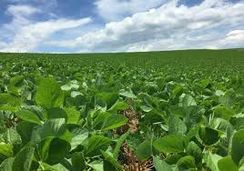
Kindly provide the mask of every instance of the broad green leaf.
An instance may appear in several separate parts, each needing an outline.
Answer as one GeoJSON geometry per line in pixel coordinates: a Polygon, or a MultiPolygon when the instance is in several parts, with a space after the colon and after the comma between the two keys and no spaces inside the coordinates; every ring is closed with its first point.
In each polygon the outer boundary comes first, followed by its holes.
{"type": "Polygon", "coordinates": [[[153,145],[158,151],[166,153],[172,153],[183,152],[186,146],[186,137],[178,135],[167,135],[154,141],[153,145]]]}
{"type": "Polygon", "coordinates": [[[17,129],[12,128],[8,128],[4,134],[5,135],[3,135],[5,139],[5,143],[14,145],[22,143],[21,142],[21,138],[17,131],[15,130],[17,129]]]}
{"type": "Polygon", "coordinates": [[[135,94],[131,91],[129,91],[121,90],[119,94],[122,96],[129,98],[132,98],[133,99],[137,98],[135,94]]]}
{"type": "Polygon", "coordinates": [[[93,128],[97,130],[101,130],[103,126],[107,119],[108,118],[112,115],[112,113],[104,112],[103,112],[98,111],[93,114],[96,115],[95,119],[93,121],[93,128]]]}
{"type": "Polygon", "coordinates": [[[191,141],[188,145],[186,150],[187,154],[188,154],[194,157],[196,162],[201,162],[203,156],[202,155],[202,151],[200,147],[193,141],[191,141]]]}
{"type": "Polygon", "coordinates": [[[65,157],[67,155],[71,148],[69,143],[68,142],[58,138],[48,138],[44,140],[43,140],[40,145],[39,147],[43,161],[44,161],[47,163],[52,165],[60,163],[65,157]]]}
{"type": "Polygon", "coordinates": [[[63,109],[59,108],[51,108],[47,110],[47,118],[50,119],[65,118],[66,121],[67,119],[67,115],[65,111],[63,109]]]}
{"type": "Polygon", "coordinates": [[[147,106],[143,105],[139,107],[143,110],[141,111],[143,111],[147,113],[148,112],[152,111],[153,109],[154,108],[147,106]]]}
{"type": "Polygon", "coordinates": [[[63,105],[64,98],[64,94],[57,82],[52,78],[42,78],[37,88],[37,90],[35,98],[36,103],[41,106],[48,109],[48,108],[57,107],[62,107],[63,105]]]}
{"type": "Polygon", "coordinates": [[[155,156],[157,157],[153,157],[153,163],[156,170],[157,171],[173,171],[172,167],[163,160],[159,158],[161,157],[155,156]]]}
{"type": "Polygon", "coordinates": [[[110,138],[105,137],[101,135],[91,135],[93,136],[89,137],[85,143],[83,143],[85,148],[85,155],[90,155],[94,152],[101,149],[102,147],[107,145],[110,144],[111,140],[110,138]]]}
{"type": "Polygon", "coordinates": [[[42,122],[38,116],[34,113],[30,111],[26,110],[22,110],[16,113],[16,115],[17,117],[25,121],[40,125],[42,124],[42,122]]]}
{"type": "Polygon", "coordinates": [[[112,113],[115,112],[115,113],[120,110],[124,110],[128,108],[129,106],[126,102],[122,101],[118,101],[114,104],[113,105],[110,109],[107,110],[112,113]]]}
{"type": "Polygon", "coordinates": [[[81,115],[79,111],[77,111],[75,107],[71,107],[69,108],[65,108],[65,110],[67,114],[67,124],[76,124],[74,125],[78,124],[78,123],[80,119],[81,115]]]}
{"type": "Polygon", "coordinates": [[[217,118],[218,117],[228,120],[235,114],[234,111],[233,111],[230,109],[224,106],[218,106],[214,108],[214,114],[217,118]]]}
{"type": "Polygon", "coordinates": [[[111,108],[113,104],[117,101],[119,96],[118,95],[117,93],[105,92],[100,92],[96,94],[96,103],[101,106],[105,107],[106,106],[107,108],[111,108]]]}
{"type": "Polygon", "coordinates": [[[11,144],[7,144],[3,142],[0,142],[0,154],[5,156],[8,157],[12,156],[13,154],[13,146],[11,144]]]}
{"type": "Polygon", "coordinates": [[[69,91],[73,89],[76,90],[79,88],[79,84],[77,80],[73,80],[68,83],[62,86],[61,85],[61,89],[65,91],[69,91]]]}
{"type": "Polygon", "coordinates": [[[96,160],[92,162],[87,165],[89,166],[95,171],[104,171],[103,166],[103,161],[96,160]]]}
{"type": "Polygon", "coordinates": [[[216,154],[213,154],[209,152],[207,153],[205,153],[204,156],[204,161],[209,168],[214,171],[222,171],[218,169],[218,162],[221,158],[222,160],[222,157],[216,154]]]}
{"type": "Polygon", "coordinates": [[[12,171],[13,161],[14,163],[14,159],[15,158],[11,157],[6,159],[0,164],[0,171],[12,171]]]}
{"type": "Polygon", "coordinates": [[[0,155],[3,155],[7,157],[11,157],[13,154],[13,146],[10,144],[6,144],[2,142],[0,142],[0,155]]]}
{"type": "Polygon", "coordinates": [[[203,88],[205,88],[211,83],[209,79],[202,79],[199,83],[199,85],[203,88]]]}
{"type": "Polygon", "coordinates": [[[40,134],[43,139],[46,137],[51,136],[55,136],[57,137],[62,135],[65,131],[65,120],[64,118],[60,118],[58,119],[51,119],[45,122],[43,126],[40,130],[40,134]]]}
{"type": "Polygon", "coordinates": [[[244,131],[243,129],[238,131],[234,134],[234,135],[232,139],[231,150],[231,156],[234,162],[238,165],[241,159],[244,155],[244,131]]]}
{"type": "Polygon", "coordinates": [[[77,135],[76,135],[72,138],[70,143],[71,147],[71,150],[73,150],[78,146],[83,143],[83,142],[87,137],[88,139],[88,133],[89,132],[85,131],[81,133],[77,135]]]}
{"type": "Polygon", "coordinates": [[[230,120],[230,123],[233,125],[236,130],[244,129],[244,114],[236,114],[238,115],[234,115],[230,120]]]}
{"type": "Polygon", "coordinates": [[[180,96],[183,92],[184,88],[180,85],[176,85],[173,90],[172,93],[173,97],[175,97],[180,96]]]}
{"type": "Polygon", "coordinates": [[[76,153],[73,153],[71,159],[73,171],[74,169],[76,171],[85,170],[86,166],[85,160],[83,154],[78,152],[74,152],[76,153]]]}
{"type": "Polygon", "coordinates": [[[24,144],[28,143],[31,139],[32,135],[34,129],[37,125],[33,123],[25,121],[23,121],[19,123],[16,128],[18,133],[21,137],[22,143],[24,144]]]}
{"type": "Polygon", "coordinates": [[[207,127],[202,127],[199,129],[199,133],[200,137],[204,143],[204,144],[209,145],[215,144],[218,141],[220,137],[219,132],[217,130],[207,127]]]}
{"type": "Polygon", "coordinates": [[[169,121],[169,133],[171,134],[180,135],[184,135],[187,130],[187,128],[185,124],[179,117],[175,115],[171,115],[169,121]]]}
{"type": "Polygon", "coordinates": [[[151,140],[145,140],[145,141],[138,145],[138,147],[136,147],[136,149],[135,153],[138,158],[143,161],[144,160],[145,160],[151,157],[152,153],[152,144],[151,140]]]}
{"type": "Polygon", "coordinates": [[[6,93],[1,93],[0,96],[0,110],[6,111],[10,111],[15,112],[19,108],[21,103],[20,99],[19,99],[16,97],[10,95],[6,93]]]}
{"type": "Polygon", "coordinates": [[[194,157],[190,156],[185,156],[181,158],[180,158],[177,163],[178,168],[186,169],[195,168],[196,166],[195,165],[195,161],[194,157]]]}
{"type": "Polygon", "coordinates": [[[180,97],[180,106],[184,107],[193,106],[197,105],[195,99],[190,95],[182,94],[180,97]]]}
{"type": "Polygon", "coordinates": [[[113,114],[108,117],[106,119],[103,124],[102,130],[104,131],[117,128],[122,126],[126,124],[128,122],[128,118],[127,118],[124,116],[120,114],[113,114]]]}
{"type": "Polygon", "coordinates": [[[34,147],[28,146],[27,146],[23,148],[22,147],[21,151],[18,152],[14,160],[13,164],[12,171],[29,171],[31,167],[31,165],[34,155],[34,149],[35,151],[34,147]]]}
{"type": "Polygon", "coordinates": [[[220,171],[238,171],[238,167],[237,166],[233,161],[231,157],[232,156],[227,156],[223,158],[218,161],[218,167],[220,171]]]}

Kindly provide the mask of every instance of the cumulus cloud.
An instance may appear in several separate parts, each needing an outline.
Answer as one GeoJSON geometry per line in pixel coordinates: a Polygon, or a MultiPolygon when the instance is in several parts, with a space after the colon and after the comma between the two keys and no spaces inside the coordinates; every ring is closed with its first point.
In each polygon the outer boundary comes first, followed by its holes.
{"type": "MultiPolygon", "coordinates": [[[[0,51],[22,52],[31,51],[37,47],[41,43],[51,35],[56,32],[66,29],[70,29],[75,28],[79,26],[85,25],[91,22],[91,18],[71,19],[66,19],[62,18],[53,20],[42,21],[40,22],[33,21],[28,18],[37,13],[41,12],[40,10],[35,8],[31,6],[17,5],[10,5],[6,12],[12,16],[12,21],[9,23],[2,26],[2,32],[1,30],[2,35],[10,35],[14,38],[8,43],[0,43],[0,51]]],[[[0,38],[1,40],[1,35],[0,38]]]]}
{"type": "Polygon", "coordinates": [[[230,32],[226,35],[226,39],[224,40],[236,41],[240,41],[244,42],[244,30],[235,30],[230,32]]]}
{"type": "Polygon", "coordinates": [[[244,2],[234,3],[229,3],[223,0],[205,0],[199,5],[189,7],[182,5],[178,5],[178,1],[172,1],[161,6],[159,8],[155,8],[145,12],[137,13],[120,21],[107,23],[104,28],[94,32],[90,32],[77,38],[75,41],[55,42],[61,46],[80,47],[82,52],[84,50],[93,51],[146,51],[151,50],[174,49],[197,48],[214,48],[222,46],[221,39],[225,38],[225,33],[230,32],[229,39],[240,36],[229,31],[234,28],[243,27],[244,23],[243,19],[244,17],[244,2]]]}
{"type": "Polygon", "coordinates": [[[97,0],[95,3],[97,9],[97,13],[106,20],[108,21],[112,21],[119,20],[123,18],[131,15],[136,13],[146,11],[152,8],[154,8],[161,5],[167,1],[165,0],[149,0],[145,1],[141,0],[97,0]]]}

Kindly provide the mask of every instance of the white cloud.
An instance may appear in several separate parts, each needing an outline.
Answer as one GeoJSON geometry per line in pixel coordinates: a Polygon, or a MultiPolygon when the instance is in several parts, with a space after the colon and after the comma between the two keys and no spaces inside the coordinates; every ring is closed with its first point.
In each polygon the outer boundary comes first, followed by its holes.
{"type": "Polygon", "coordinates": [[[97,0],[95,3],[97,9],[97,13],[106,20],[109,21],[113,20],[111,21],[119,20],[123,18],[131,15],[136,13],[146,11],[150,9],[161,5],[167,1],[165,0],[120,0],[97,0]]]}
{"type": "Polygon", "coordinates": [[[244,2],[234,3],[228,3],[223,0],[205,0],[203,3],[197,6],[189,7],[183,5],[178,6],[176,1],[172,1],[163,5],[160,7],[145,12],[137,13],[120,21],[107,23],[103,29],[88,33],[79,37],[75,40],[56,42],[57,47],[58,46],[80,47],[81,51],[130,51],[174,49],[197,48],[209,48],[224,47],[225,45],[221,43],[221,39],[225,37],[226,32],[230,32],[233,28],[244,27],[244,2]]]}
{"type": "Polygon", "coordinates": [[[30,51],[36,47],[37,47],[39,43],[44,43],[41,41],[43,41],[48,38],[51,34],[61,30],[68,29],[80,26],[88,23],[92,20],[89,18],[84,18],[86,19],[74,20],[60,19],[56,20],[52,20],[43,22],[39,22],[22,27],[16,34],[16,35],[13,40],[9,45],[8,43],[8,47],[4,48],[3,51],[30,51]]]}
{"type": "MultiPolygon", "coordinates": [[[[54,33],[62,30],[75,28],[89,23],[91,22],[91,18],[73,19],[62,19],[50,20],[39,22],[32,21],[29,17],[41,11],[33,7],[29,6],[22,6],[16,5],[18,6],[9,6],[7,12],[12,15],[13,19],[10,23],[6,24],[2,27],[3,31],[1,31],[2,35],[7,35],[9,34],[13,36],[12,40],[8,44],[4,43],[0,44],[0,51],[23,52],[27,51],[31,51],[37,47],[41,43],[54,33]]],[[[1,39],[1,34],[0,37],[1,39]]]]}
{"type": "Polygon", "coordinates": [[[235,30],[230,32],[226,35],[226,39],[224,40],[233,41],[240,41],[244,42],[244,30],[235,30]]]}
{"type": "Polygon", "coordinates": [[[224,48],[233,47],[242,47],[243,49],[244,41],[244,30],[233,30],[229,32],[223,37],[223,38],[218,41],[219,48],[220,47],[226,47],[224,48]]]}
{"type": "Polygon", "coordinates": [[[31,6],[25,5],[10,5],[7,10],[7,14],[8,13],[13,16],[16,17],[22,16],[21,17],[25,16],[29,16],[35,13],[40,12],[40,10],[31,6]]]}

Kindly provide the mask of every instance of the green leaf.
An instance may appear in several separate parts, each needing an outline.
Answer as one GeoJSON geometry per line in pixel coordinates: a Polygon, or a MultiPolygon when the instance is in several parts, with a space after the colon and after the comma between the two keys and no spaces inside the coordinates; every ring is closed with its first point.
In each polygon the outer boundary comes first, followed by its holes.
{"type": "Polygon", "coordinates": [[[59,108],[51,108],[47,110],[47,118],[50,119],[65,118],[66,121],[67,119],[67,115],[65,111],[63,109],[59,108]]]}
{"type": "Polygon", "coordinates": [[[62,135],[65,131],[65,120],[64,118],[61,118],[57,119],[52,119],[45,122],[43,126],[40,130],[40,134],[43,140],[46,137],[51,136],[55,136],[57,137],[62,135]]]}
{"type": "Polygon", "coordinates": [[[180,158],[177,163],[178,168],[186,169],[195,168],[196,166],[195,165],[195,161],[194,157],[190,156],[185,156],[181,158],[180,158]]]}
{"type": "Polygon", "coordinates": [[[205,153],[204,156],[204,160],[207,166],[208,167],[213,171],[220,171],[218,168],[218,162],[221,158],[222,160],[222,157],[216,154],[213,154],[209,152],[207,153],[205,153]]]}
{"type": "Polygon", "coordinates": [[[172,91],[172,96],[175,97],[180,96],[183,92],[184,88],[180,85],[176,85],[172,91]]]}
{"type": "Polygon", "coordinates": [[[191,141],[188,145],[186,150],[187,154],[188,154],[194,157],[196,162],[201,162],[202,158],[202,151],[200,147],[193,141],[191,141]]]}
{"type": "Polygon", "coordinates": [[[109,116],[109,118],[108,116],[104,122],[102,129],[104,131],[114,129],[120,127],[124,125],[128,122],[128,118],[127,118],[124,116],[120,114],[113,114],[109,116]]]}
{"type": "Polygon", "coordinates": [[[109,108],[117,101],[119,97],[117,93],[105,92],[100,92],[96,94],[96,103],[101,106],[109,108]]]}
{"type": "Polygon", "coordinates": [[[217,130],[207,127],[202,127],[199,129],[199,133],[200,137],[204,143],[204,144],[209,145],[215,144],[218,141],[220,137],[219,132],[217,130]]]}
{"type": "Polygon", "coordinates": [[[103,166],[103,161],[96,160],[86,165],[90,166],[94,171],[104,171],[103,167],[104,165],[103,166]]]}
{"type": "Polygon", "coordinates": [[[159,158],[161,157],[155,156],[157,157],[153,157],[153,163],[156,170],[157,171],[173,171],[172,167],[163,160],[159,158]]]}
{"type": "Polygon", "coordinates": [[[65,112],[67,113],[67,124],[74,124],[74,125],[78,124],[78,123],[80,119],[81,115],[79,111],[77,111],[75,107],[71,107],[69,108],[65,108],[65,112]]]}
{"type": "Polygon", "coordinates": [[[65,157],[67,155],[71,148],[69,143],[67,141],[57,138],[48,138],[44,140],[43,140],[40,145],[39,148],[41,152],[42,160],[49,164],[53,165],[56,164],[60,163],[65,157]]]}
{"type": "Polygon", "coordinates": [[[186,138],[184,136],[176,135],[168,135],[161,138],[160,138],[153,143],[153,145],[158,151],[166,153],[172,153],[183,152],[186,146],[186,138]]]}
{"type": "Polygon", "coordinates": [[[117,159],[120,151],[121,146],[126,139],[130,133],[128,130],[127,132],[120,136],[113,151],[113,155],[115,159],[117,159]]]}
{"type": "Polygon", "coordinates": [[[185,107],[192,106],[196,106],[197,105],[195,99],[190,95],[182,94],[180,97],[180,106],[185,107]]]}
{"type": "Polygon", "coordinates": [[[135,94],[131,91],[126,91],[122,89],[119,94],[120,95],[125,97],[134,99],[137,98],[135,94]]]}
{"type": "Polygon", "coordinates": [[[64,94],[57,82],[52,78],[42,78],[37,88],[37,90],[35,98],[36,103],[41,106],[48,109],[48,108],[57,107],[62,107],[63,105],[64,98],[64,94]]]}
{"type": "Polygon", "coordinates": [[[230,119],[230,122],[234,127],[236,130],[244,129],[244,114],[238,114],[234,116],[230,119]]]}
{"type": "Polygon", "coordinates": [[[6,139],[5,143],[12,144],[12,145],[16,145],[21,143],[21,138],[17,131],[15,130],[17,129],[12,128],[8,128],[6,131],[4,136],[7,136],[5,137],[6,139]]]}
{"type": "Polygon", "coordinates": [[[24,144],[28,143],[31,139],[32,135],[34,129],[37,125],[33,123],[25,121],[23,121],[19,123],[16,128],[18,133],[21,137],[22,143],[24,144]]]}
{"type": "Polygon", "coordinates": [[[244,156],[243,156],[239,163],[239,170],[237,171],[244,171],[244,156]]]}
{"type": "Polygon", "coordinates": [[[184,135],[187,130],[187,128],[185,124],[179,117],[175,115],[171,115],[169,121],[169,133],[171,134],[180,135],[184,135]]]}
{"type": "Polygon", "coordinates": [[[230,109],[224,106],[218,106],[214,108],[214,113],[215,117],[218,117],[228,120],[235,114],[234,111],[233,111],[230,109]]]}
{"type": "Polygon", "coordinates": [[[0,171],[12,171],[13,161],[14,163],[14,159],[15,158],[11,157],[6,159],[1,163],[0,167],[0,171]]]}
{"type": "Polygon", "coordinates": [[[6,93],[1,93],[0,96],[0,110],[6,111],[10,111],[15,112],[20,107],[21,101],[16,97],[10,95],[6,93]]]}
{"type": "Polygon", "coordinates": [[[227,156],[223,158],[218,161],[218,167],[220,171],[238,171],[238,167],[237,166],[233,161],[231,157],[232,156],[227,156]]]}
{"type": "Polygon", "coordinates": [[[118,101],[114,104],[113,105],[109,110],[108,108],[108,112],[114,113],[112,112],[117,113],[117,111],[122,110],[124,110],[128,108],[129,106],[126,102],[122,101],[118,101]]]}
{"type": "Polygon", "coordinates": [[[97,150],[100,150],[102,147],[107,145],[110,144],[111,140],[110,138],[105,137],[101,135],[93,135],[87,139],[87,143],[86,141],[85,144],[83,142],[85,149],[85,155],[90,155],[97,150]]]}
{"type": "Polygon", "coordinates": [[[111,153],[111,156],[108,152],[102,151],[101,152],[105,160],[104,161],[104,169],[105,171],[108,170],[119,171],[123,171],[123,168],[122,167],[117,160],[118,159],[115,159],[112,155],[111,153]]]}
{"type": "Polygon", "coordinates": [[[147,113],[153,110],[153,108],[148,106],[143,105],[139,107],[143,110],[141,111],[143,111],[147,113]]]}
{"type": "Polygon", "coordinates": [[[27,146],[23,148],[22,147],[21,151],[18,152],[13,163],[13,166],[12,171],[29,171],[31,167],[31,165],[34,155],[34,149],[35,151],[34,147],[28,146],[27,146]]]}
{"type": "Polygon", "coordinates": [[[142,160],[142,161],[147,159],[151,157],[152,153],[152,144],[151,140],[145,140],[145,141],[138,145],[138,147],[136,149],[135,153],[138,158],[138,159],[142,160]]]}
{"type": "Polygon", "coordinates": [[[61,89],[65,91],[69,91],[73,89],[76,90],[79,88],[79,85],[77,80],[73,80],[68,83],[62,86],[61,85],[61,89]]]}
{"type": "Polygon", "coordinates": [[[85,131],[81,133],[77,135],[76,135],[72,138],[70,143],[71,147],[71,150],[73,150],[78,146],[83,143],[83,141],[88,137],[88,133],[89,132],[85,131]]]}
{"type": "Polygon", "coordinates": [[[243,129],[238,131],[234,134],[234,135],[232,139],[231,152],[231,156],[234,162],[238,165],[240,161],[244,155],[244,131],[243,129]]]}
{"type": "Polygon", "coordinates": [[[0,155],[3,155],[7,157],[11,157],[13,154],[13,146],[9,144],[6,144],[2,142],[0,142],[0,155]]]}
{"type": "Polygon", "coordinates": [[[40,164],[38,171],[44,171],[42,170],[47,171],[68,171],[68,169],[67,169],[61,164],[52,165],[52,166],[46,163],[43,162],[41,163],[40,164]]]}
{"type": "Polygon", "coordinates": [[[85,160],[83,154],[78,152],[74,152],[76,153],[72,154],[71,160],[72,164],[72,167],[74,171],[78,170],[77,171],[85,170],[86,166],[85,160]]]}
{"type": "Polygon", "coordinates": [[[25,121],[36,124],[41,125],[42,123],[39,117],[34,113],[30,111],[26,110],[22,110],[16,113],[16,115],[17,117],[25,121]]]}

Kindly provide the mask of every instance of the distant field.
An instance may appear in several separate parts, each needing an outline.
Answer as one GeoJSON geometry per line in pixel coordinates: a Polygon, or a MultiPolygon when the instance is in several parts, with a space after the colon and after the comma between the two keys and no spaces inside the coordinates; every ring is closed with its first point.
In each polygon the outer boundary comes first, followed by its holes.
{"type": "Polygon", "coordinates": [[[226,50],[189,50],[160,52],[128,53],[76,54],[0,54],[0,171],[16,170],[49,170],[53,171],[66,170],[94,170],[103,171],[124,170],[133,171],[137,169],[145,170],[170,171],[174,170],[235,171],[242,170],[244,166],[244,55],[243,49],[230,49],[226,50]]]}

